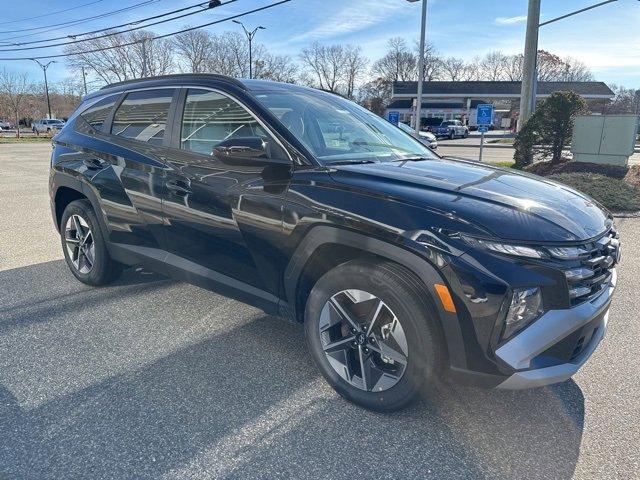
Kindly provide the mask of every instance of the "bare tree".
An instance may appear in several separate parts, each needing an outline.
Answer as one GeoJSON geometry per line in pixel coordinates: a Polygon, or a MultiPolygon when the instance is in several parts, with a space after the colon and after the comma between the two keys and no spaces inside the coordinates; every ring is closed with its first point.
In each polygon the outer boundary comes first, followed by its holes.
{"type": "Polygon", "coordinates": [[[524,56],[521,54],[509,56],[505,66],[504,75],[506,80],[513,81],[521,81],[523,77],[523,70],[524,56]]]}
{"type": "Polygon", "coordinates": [[[180,67],[183,72],[199,73],[203,73],[207,71],[207,62],[214,48],[211,36],[209,33],[203,30],[193,30],[176,35],[171,41],[180,59],[180,67]]]}
{"type": "Polygon", "coordinates": [[[467,65],[462,59],[454,57],[449,57],[442,60],[441,65],[441,77],[443,80],[454,81],[459,81],[465,79],[467,72],[467,65]]]}
{"type": "Polygon", "coordinates": [[[254,61],[254,76],[258,78],[282,82],[295,83],[298,72],[298,67],[288,55],[275,55],[267,52],[254,61]]]}
{"type": "Polygon", "coordinates": [[[301,60],[316,80],[319,88],[327,90],[331,92],[338,92],[342,81],[344,77],[344,72],[346,65],[345,47],[341,45],[334,45],[326,46],[322,45],[318,42],[314,42],[309,48],[303,49],[300,55],[301,60]]]}
{"type": "Polygon", "coordinates": [[[620,114],[631,114],[640,115],[640,90],[628,89],[622,86],[610,85],[615,95],[614,99],[607,105],[606,110],[607,113],[620,114]]]}
{"type": "Polygon", "coordinates": [[[359,90],[360,98],[358,99],[359,103],[379,115],[383,115],[386,107],[391,97],[391,82],[386,79],[380,77],[362,85],[359,90]]]}
{"type": "MultiPolygon", "coordinates": [[[[423,68],[423,79],[426,81],[434,81],[441,77],[442,69],[442,60],[438,52],[433,45],[427,43],[425,46],[423,68]]],[[[419,59],[419,42],[416,42],[415,47],[416,59],[419,59]]],[[[417,65],[416,67],[416,73],[417,71],[417,65]]]]}
{"type": "Polygon", "coordinates": [[[466,63],[465,68],[461,76],[461,80],[466,81],[476,81],[481,79],[482,75],[481,59],[479,56],[475,56],[470,62],[466,63]]]}
{"type": "Polygon", "coordinates": [[[481,61],[482,70],[485,72],[484,79],[491,81],[505,80],[507,68],[509,64],[509,59],[506,55],[499,51],[495,51],[487,54],[481,61]]]}
{"type": "Polygon", "coordinates": [[[365,73],[368,63],[368,59],[362,55],[362,47],[349,45],[345,49],[345,72],[344,70],[346,89],[346,96],[353,100],[357,82],[365,73]]]}
{"type": "Polygon", "coordinates": [[[17,138],[20,138],[20,134],[19,123],[25,98],[29,90],[29,80],[27,74],[22,72],[15,72],[4,69],[0,73],[0,97],[10,110],[14,116],[17,133],[17,138]]]}
{"type": "Polygon", "coordinates": [[[394,37],[388,41],[386,54],[372,65],[372,72],[376,75],[390,82],[414,80],[417,78],[417,56],[412,53],[408,48],[404,39],[400,37],[394,37]]]}
{"type": "Polygon", "coordinates": [[[564,69],[564,73],[562,76],[562,81],[593,81],[594,78],[592,73],[586,65],[580,61],[571,57],[565,57],[563,61],[565,65],[564,69]]]}
{"type": "Polygon", "coordinates": [[[104,36],[94,36],[85,42],[69,45],[65,49],[65,53],[73,55],[68,58],[68,65],[78,72],[82,66],[105,83],[109,83],[146,76],[167,74],[173,71],[173,46],[170,40],[162,39],[153,39],[153,33],[146,31],[136,31],[127,33],[104,36]]]}

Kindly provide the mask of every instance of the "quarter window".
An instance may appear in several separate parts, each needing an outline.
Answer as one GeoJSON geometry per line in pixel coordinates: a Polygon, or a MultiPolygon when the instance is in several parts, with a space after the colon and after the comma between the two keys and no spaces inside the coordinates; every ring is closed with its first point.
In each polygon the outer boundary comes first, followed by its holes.
{"type": "Polygon", "coordinates": [[[116,111],[111,129],[111,134],[157,145],[161,145],[163,140],[167,118],[173,95],[175,89],[156,89],[129,93],[116,111]]]}
{"type": "Polygon", "coordinates": [[[101,128],[114,105],[117,97],[112,95],[108,97],[104,98],[85,110],[80,116],[96,130],[101,130],[101,128]]]}
{"type": "Polygon", "coordinates": [[[190,151],[210,155],[215,147],[221,142],[228,139],[246,137],[256,137],[268,138],[267,133],[252,115],[239,104],[230,98],[216,92],[191,88],[187,93],[181,128],[181,148],[190,151]]]}

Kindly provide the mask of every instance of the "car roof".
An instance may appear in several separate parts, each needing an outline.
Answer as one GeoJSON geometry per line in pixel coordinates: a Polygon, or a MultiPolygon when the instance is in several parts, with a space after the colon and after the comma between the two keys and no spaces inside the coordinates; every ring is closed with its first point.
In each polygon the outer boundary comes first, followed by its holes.
{"type": "Polygon", "coordinates": [[[105,94],[118,93],[134,88],[160,87],[165,85],[186,84],[192,83],[199,84],[217,84],[224,83],[246,91],[293,91],[315,91],[314,89],[282,82],[277,82],[269,80],[255,79],[238,79],[224,75],[203,73],[196,74],[191,73],[187,74],[175,74],[128,80],[107,85],[96,91],[85,96],[83,100],[87,100],[99,96],[104,96],[105,94]]]}

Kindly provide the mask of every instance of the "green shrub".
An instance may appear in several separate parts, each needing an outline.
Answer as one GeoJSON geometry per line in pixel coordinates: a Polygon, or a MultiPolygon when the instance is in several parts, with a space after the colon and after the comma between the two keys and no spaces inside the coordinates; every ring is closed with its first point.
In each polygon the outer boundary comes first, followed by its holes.
{"type": "Polygon", "coordinates": [[[571,138],[576,115],[588,113],[588,108],[584,99],[573,91],[562,91],[553,93],[539,105],[536,111],[523,127],[516,137],[514,144],[515,151],[514,158],[518,169],[530,164],[535,160],[550,160],[552,164],[559,163],[562,159],[562,151],[571,138]]]}

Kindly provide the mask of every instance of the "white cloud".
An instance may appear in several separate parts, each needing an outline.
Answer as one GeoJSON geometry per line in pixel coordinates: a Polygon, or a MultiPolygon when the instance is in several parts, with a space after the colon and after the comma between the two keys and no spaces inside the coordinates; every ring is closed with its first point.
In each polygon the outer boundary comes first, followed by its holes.
{"type": "Polygon", "coordinates": [[[505,17],[497,17],[494,22],[499,25],[511,25],[524,22],[528,19],[526,15],[519,15],[521,16],[505,17]]]}
{"type": "Polygon", "coordinates": [[[308,32],[299,35],[291,39],[291,41],[306,41],[321,38],[330,38],[359,31],[381,23],[393,16],[399,10],[406,7],[403,2],[398,1],[394,2],[384,3],[379,0],[364,0],[357,2],[346,2],[343,7],[331,14],[326,16],[321,23],[308,32]]]}

